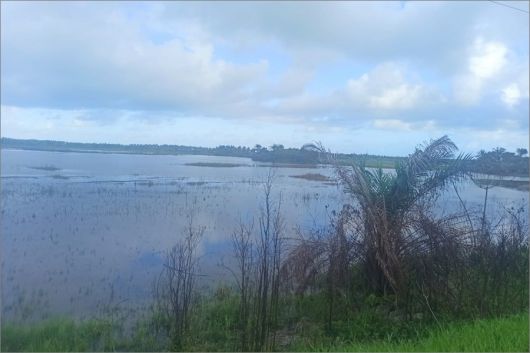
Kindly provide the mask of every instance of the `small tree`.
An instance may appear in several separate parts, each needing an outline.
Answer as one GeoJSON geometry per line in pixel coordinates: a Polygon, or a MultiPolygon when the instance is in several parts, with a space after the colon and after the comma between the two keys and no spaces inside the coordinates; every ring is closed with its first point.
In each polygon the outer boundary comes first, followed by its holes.
{"type": "Polygon", "coordinates": [[[198,263],[197,250],[205,231],[205,227],[195,227],[193,212],[188,213],[188,221],[181,238],[167,253],[163,264],[164,268],[155,287],[155,296],[158,313],[163,317],[163,321],[168,323],[172,342],[173,349],[181,349],[182,345],[182,341],[189,327],[192,306],[198,272],[198,263]]]}
{"type": "Polygon", "coordinates": [[[450,182],[462,178],[466,173],[466,166],[471,158],[468,154],[455,157],[456,146],[446,135],[417,148],[414,153],[404,160],[396,164],[396,174],[384,173],[381,168],[372,171],[361,165],[353,164],[350,169],[340,165],[331,153],[327,152],[320,146],[310,146],[316,150],[323,152],[335,166],[338,177],[345,189],[359,205],[360,217],[364,224],[361,241],[364,248],[364,267],[374,292],[379,294],[392,293],[396,296],[396,303],[405,298],[407,290],[407,273],[404,267],[404,258],[409,251],[420,243],[430,241],[425,238],[417,238],[417,233],[414,228],[418,223],[415,217],[419,214],[423,214],[442,189],[450,182]]]}
{"type": "Polygon", "coordinates": [[[528,150],[525,148],[517,148],[516,152],[519,157],[523,157],[527,155],[528,154],[528,150]]]}
{"type": "Polygon", "coordinates": [[[264,201],[258,217],[259,231],[258,235],[254,239],[253,226],[244,225],[241,221],[239,226],[232,235],[234,254],[237,261],[237,271],[231,271],[235,276],[240,298],[239,313],[240,345],[242,350],[267,351],[274,350],[275,344],[275,331],[277,324],[279,302],[280,276],[282,257],[284,223],[281,213],[281,196],[277,204],[273,202],[272,191],[274,176],[273,168],[271,168],[263,185],[264,201]]]}
{"type": "Polygon", "coordinates": [[[239,292],[240,299],[239,306],[239,317],[240,347],[241,351],[251,351],[250,331],[252,315],[252,298],[254,294],[254,278],[255,274],[254,251],[254,242],[252,237],[253,233],[253,224],[247,225],[240,221],[239,226],[232,234],[232,241],[234,254],[237,261],[237,271],[233,272],[239,292]]]}

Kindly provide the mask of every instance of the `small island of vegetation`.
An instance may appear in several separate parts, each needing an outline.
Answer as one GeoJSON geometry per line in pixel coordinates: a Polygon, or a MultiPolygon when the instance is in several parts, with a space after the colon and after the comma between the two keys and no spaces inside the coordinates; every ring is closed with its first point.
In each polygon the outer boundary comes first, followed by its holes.
{"type": "MultiPolygon", "coordinates": [[[[249,158],[257,162],[269,162],[277,166],[288,167],[309,167],[313,168],[320,164],[329,164],[328,151],[318,151],[305,145],[300,148],[286,148],[280,144],[274,144],[268,148],[258,144],[251,148],[242,146],[222,145],[214,148],[185,146],[179,145],[135,144],[128,145],[100,143],[86,143],[40,140],[25,140],[2,137],[0,141],[0,148],[43,151],[93,153],[113,153],[167,155],[179,155],[183,154],[242,157],[249,158]]],[[[476,158],[470,159],[467,163],[468,170],[478,173],[501,176],[516,176],[529,177],[529,164],[528,151],[524,148],[520,148],[515,152],[510,152],[503,148],[499,147],[487,152],[482,150],[476,154],[476,158]]],[[[391,156],[382,156],[363,154],[355,154],[333,153],[334,162],[343,165],[349,165],[353,163],[371,168],[384,168],[393,169],[407,159],[405,157],[391,156]]],[[[188,164],[195,166],[224,167],[239,167],[238,163],[211,163],[200,162],[188,164]]],[[[504,184],[508,186],[512,184],[504,184]]]]}
{"type": "MultiPolygon", "coordinates": [[[[396,165],[393,174],[354,163],[346,167],[339,158],[327,157],[349,201],[337,212],[331,212],[328,225],[311,229],[299,230],[295,237],[285,226],[281,197],[275,190],[274,167],[263,182],[263,196],[259,213],[251,220],[240,222],[230,235],[234,264],[224,267],[232,277],[232,281],[221,281],[210,291],[201,291],[197,286],[201,258],[198,253],[205,229],[191,214],[176,243],[164,255],[163,268],[153,283],[153,300],[142,319],[132,323],[119,314],[119,308],[111,309],[108,315],[78,322],[72,319],[49,319],[35,325],[8,323],[2,325],[2,350],[15,351],[88,350],[204,351],[525,351],[528,346],[528,222],[526,206],[505,208],[500,219],[493,220],[487,212],[489,184],[482,186],[485,196],[482,210],[470,210],[460,198],[461,207],[453,212],[433,212],[436,201],[448,188],[453,188],[459,198],[457,184],[473,175],[470,166],[477,168],[490,165],[465,154],[455,155],[457,148],[449,138],[444,136],[418,148],[396,165]]],[[[307,174],[291,176],[310,180],[329,181],[323,174],[307,174]]],[[[495,156],[503,155],[506,151],[494,151],[495,156]]]]}

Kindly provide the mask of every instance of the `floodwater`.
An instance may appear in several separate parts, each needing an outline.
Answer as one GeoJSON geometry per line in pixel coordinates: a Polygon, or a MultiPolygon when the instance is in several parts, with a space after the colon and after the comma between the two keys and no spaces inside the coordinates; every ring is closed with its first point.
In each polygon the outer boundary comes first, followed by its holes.
{"type": "MultiPolygon", "coordinates": [[[[206,230],[200,250],[201,260],[202,286],[206,287],[230,277],[223,265],[231,264],[231,234],[240,220],[257,224],[256,217],[263,202],[263,183],[271,166],[245,158],[187,155],[173,156],[84,153],[71,153],[1,150],[1,248],[2,320],[18,321],[37,320],[53,315],[70,315],[76,317],[89,317],[114,304],[135,308],[150,303],[153,281],[161,271],[164,254],[179,238],[191,213],[196,226],[204,226],[206,230]],[[191,166],[188,163],[229,163],[238,166],[226,167],[191,166]]],[[[280,202],[288,237],[296,237],[299,229],[306,230],[326,224],[333,210],[339,210],[349,199],[336,184],[291,177],[315,172],[332,177],[333,170],[322,166],[317,168],[274,167],[273,201],[280,202]]],[[[528,203],[527,192],[497,187],[490,190],[489,204],[494,208],[528,203]]],[[[460,185],[460,194],[469,208],[479,207],[484,197],[484,191],[470,183],[460,185]]],[[[449,211],[459,206],[459,200],[450,189],[439,201],[439,209],[449,211]]]]}

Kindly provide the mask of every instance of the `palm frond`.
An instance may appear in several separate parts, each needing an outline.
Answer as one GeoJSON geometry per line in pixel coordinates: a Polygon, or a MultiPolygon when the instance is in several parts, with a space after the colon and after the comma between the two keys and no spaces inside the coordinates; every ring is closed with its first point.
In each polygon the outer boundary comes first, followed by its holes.
{"type": "Polygon", "coordinates": [[[444,161],[445,162],[439,164],[434,169],[430,171],[422,182],[418,190],[419,196],[425,195],[433,191],[444,188],[449,183],[455,181],[460,181],[468,175],[468,171],[469,161],[474,158],[469,154],[459,154],[456,158],[444,161]]]}
{"type": "Polygon", "coordinates": [[[451,139],[446,134],[438,139],[432,140],[428,143],[415,149],[417,150],[412,154],[409,157],[405,162],[407,171],[410,177],[414,178],[415,177],[424,175],[427,172],[435,168],[442,161],[453,158],[455,153],[458,149],[451,139]]]}

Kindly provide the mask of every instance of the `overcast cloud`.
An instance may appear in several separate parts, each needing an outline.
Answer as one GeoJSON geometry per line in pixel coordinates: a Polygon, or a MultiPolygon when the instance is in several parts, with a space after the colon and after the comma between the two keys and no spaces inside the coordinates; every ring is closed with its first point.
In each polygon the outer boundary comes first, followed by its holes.
{"type": "MultiPolygon", "coordinates": [[[[346,152],[366,152],[402,155],[424,140],[448,133],[463,150],[472,151],[502,146],[512,149],[528,146],[529,90],[529,15],[488,1],[452,2],[397,2],[229,2],[176,3],[130,2],[1,2],[1,108],[2,136],[91,142],[160,143],[214,146],[218,144],[250,145],[280,143],[294,147],[317,140],[335,150],[346,152]]],[[[529,2],[504,2],[527,11],[529,2]]]]}

